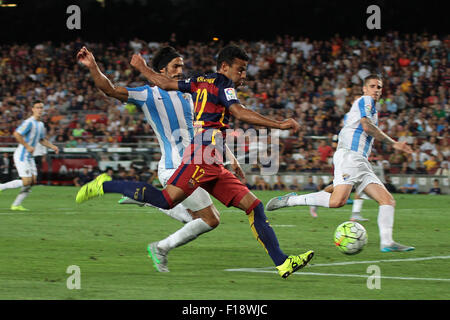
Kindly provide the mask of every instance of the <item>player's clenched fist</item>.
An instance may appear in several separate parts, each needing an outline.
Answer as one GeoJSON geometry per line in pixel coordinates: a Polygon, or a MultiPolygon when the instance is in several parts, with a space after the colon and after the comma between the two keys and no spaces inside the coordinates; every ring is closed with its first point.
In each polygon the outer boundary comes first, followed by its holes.
{"type": "Polygon", "coordinates": [[[294,132],[296,132],[299,130],[300,126],[298,122],[292,118],[290,118],[281,122],[280,127],[281,130],[292,129],[293,129],[294,132]]]}
{"type": "Polygon", "coordinates": [[[142,70],[140,69],[147,66],[145,59],[139,54],[133,54],[132,58],[130,63],[131,65],[132,66],[138,70],[142,70]]]}
{"type": "Polygon", "coordinates": [[[90,67],[94,67],[96,64],[95,59],[92,53],[84,46],[80,49],[80,50],[77,55],[77,60],[87,67],[90,68],[90,67]]]}

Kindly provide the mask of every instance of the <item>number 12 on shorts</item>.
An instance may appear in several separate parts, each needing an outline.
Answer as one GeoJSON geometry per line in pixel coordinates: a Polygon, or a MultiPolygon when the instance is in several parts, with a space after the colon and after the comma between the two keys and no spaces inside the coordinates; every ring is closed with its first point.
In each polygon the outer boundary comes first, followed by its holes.
{"type": "Polygon", "coordinates": [[[193,174],[192,177],[198,184],[200,181],[200,179],[205,173],[204,169],[202,168],[198,165],[196,165],[196,169],[193,174]]]}

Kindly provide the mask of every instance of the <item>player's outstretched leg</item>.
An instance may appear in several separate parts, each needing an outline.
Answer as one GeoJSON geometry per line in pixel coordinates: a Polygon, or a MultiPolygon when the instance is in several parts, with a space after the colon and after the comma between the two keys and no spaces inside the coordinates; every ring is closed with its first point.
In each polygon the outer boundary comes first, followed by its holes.
{"type": "Polygon", "coordinates": [[[329,203],[331,194],[325,191],[320,191],[318,192],[312,193],[304,195],[288,194],[284,196],[279,196],[271,199],[266,205],[266,210],[271,211],[286,207],[297,206],[318,206],[329,207],[329,203]]]}
{"type": "Polygon", "coordinates": [[[87,183],[81,187],[76,196],[76,203],[81,203],[96,197],[101,196],[104,194],[103,185],[103,183],[107,181],[111,181],[112,179],[110,176],[105,173],[98,175],[94,180],[93,180],[88,183],[87,183]]]}
{"type": "Polygon", "coordinates": [[[169,209],[173,208],[174,204],[166,190],[160,190],[154,187],[153,185],[141,182],[127,181],[116,180],[112,181],[110,176],[104,173],[100,175],[95,179],[82,187],[77,194],[76,199],[76,203],[81,203],[96,197],[101,196],[105,193],[118,193],[134,199],[138,201],[148,203],[153,206],[163,209],[169,209]]]}
{"type": "Polygon", "coordinates": [[[308,262],[314,257],[314,251],[309,251],[303,254],[297,255],[292,255],[288,256],[281,250],[275,233],[271,227],[264,212],[264,206],[257,198],[250,207],[246,211],[252,231],[256,239],[261,244],[272,259],[277,269],[278,273],[282,278],[286,278],[293,273],[306,266],[308,262]]]}
{"type": "Polygon", "coordinates": [[[23,182],[21,179],[17,179],[1,184],[0,185],[0,192],[4,190],[9,189],[19,188],[24,186],[23,182]]]}
{"type": "Polygon", "coordinates": [[[179,221],[183,223],[187,223],[190,221],[192,221],[192,217],[186,209],[182,204],[179,204],[173,208],[169,210],[158,208],[150,204],[134,200],[125,196],[124,196],[117,202],[120,204],[133,204],[142,207],[146,206],[147,207],[151,207],[156,208],[170,217],[179,221]]]}

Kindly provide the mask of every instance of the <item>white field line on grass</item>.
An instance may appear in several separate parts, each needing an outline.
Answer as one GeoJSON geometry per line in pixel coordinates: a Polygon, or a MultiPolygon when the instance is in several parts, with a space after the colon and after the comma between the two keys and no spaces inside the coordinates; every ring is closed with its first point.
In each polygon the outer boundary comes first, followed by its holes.
{"type": "MultiPolygon", "coordinates": [[[[450,259],[450,256],[433,256],[429,257],[416,258],[394,259],[387,259],[367,261],[361,261],[343,262],[320,264],[312,264],[307,266],[307,268],[342,265],[363,264],[370,264],[396,262],[401,262],[422,261],[440,259],[450,259]]],[[[294,275],[302,275],[323,276],[346,277],[354,277],[367,278],[371,275],[345,274],[327,273],[305,272],[299,272],[294,275]]],[[[247,268],[225,269],[225,271],[236,272],[251,272],[274,273],[278,272],[272,267],[264,267],[262,268],[247,268]]],[[[450,279],[440,278],[428,278],[406,277],[381,276],[379,277],[385,279],[408,280],[435,281],[450,281],[450,279]]]]}

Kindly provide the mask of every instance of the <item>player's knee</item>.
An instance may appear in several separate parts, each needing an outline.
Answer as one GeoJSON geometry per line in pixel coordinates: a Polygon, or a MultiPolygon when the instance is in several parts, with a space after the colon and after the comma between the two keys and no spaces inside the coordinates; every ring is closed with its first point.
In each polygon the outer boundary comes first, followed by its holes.
{"type": "Polygon", "coordinates": [[[203,220],[212,228],[216,228],[220,223],[220,218],[215,216],[211,216],[209,217],[208,217],[206,221],[205,220],[205,219],[203,220]]]}
{"type": "Polygon", "coordinates": [[[389,205],[394,207],[396,206],[396,202],[392,196],[388,197],[385,197],[387,198],[381,200],[379,204],[380,205],[389,205]]]}
{"type": "Polygon", "coordinates": [[[216,228],[220,223],[220,214],[213,204],[210,206],[205,208],[198,211],[194,212],[188,209],[188,211],[191,215],[193,219],[197,219],[200,218],[212,228],[216,228]]]}
{"type": "Polygon", "coordinates": [[[347,199],[339,198],[335,198],[331,197],[330,199],[329,206],[331,208],[339,208],[345,205],[347,201],[347,199]]]}

